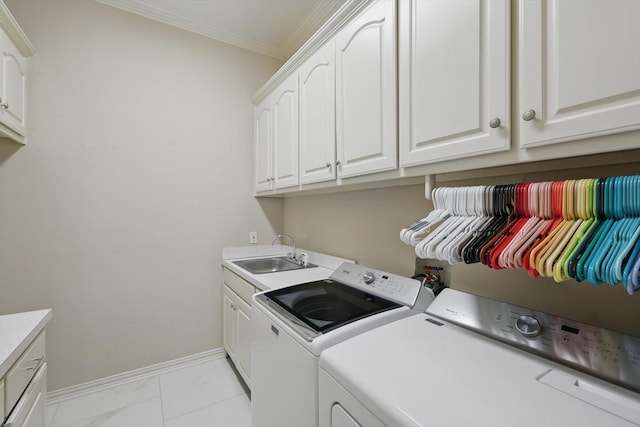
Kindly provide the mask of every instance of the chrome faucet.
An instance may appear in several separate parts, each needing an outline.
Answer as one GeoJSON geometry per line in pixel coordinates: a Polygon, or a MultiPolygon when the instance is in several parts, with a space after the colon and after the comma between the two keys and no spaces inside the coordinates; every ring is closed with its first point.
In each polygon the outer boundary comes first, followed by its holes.
{"type": "Polygon", "coordinates": [[[272,244],[273,246],[277,240],[285,237],[289,238],[292,242],[293,246],[293,253],[288,255],[293,259],[297,259],[296,248],[296,244],[295,240],[291,235],[287,234],[279,234],[273,239],[272,244]]]}

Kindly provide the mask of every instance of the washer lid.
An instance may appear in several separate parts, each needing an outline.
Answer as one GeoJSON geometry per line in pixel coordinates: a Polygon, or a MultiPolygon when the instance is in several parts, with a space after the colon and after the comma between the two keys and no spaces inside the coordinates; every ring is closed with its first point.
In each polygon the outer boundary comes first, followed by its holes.
{"type": "Polygon", "coordinates": [[[329,279],[310,282],[270,291],[256,297],[271,300],[288,313],[301,321],[316,332],[324,333],[344,325],[400,306],[400,305],[382,298],[329,279]]]}

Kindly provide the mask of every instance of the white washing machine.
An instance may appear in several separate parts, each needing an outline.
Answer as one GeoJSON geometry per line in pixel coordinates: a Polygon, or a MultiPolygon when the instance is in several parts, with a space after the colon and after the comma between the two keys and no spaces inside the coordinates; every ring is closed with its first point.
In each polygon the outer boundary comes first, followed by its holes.
{"type": "Polygon", "coordinates": [[[253,427],[316,427],[318,422],[318,359],[322,352],[329,347],[366,331],[425,310],[434,297],[430,289],[423,287],[419,281],[349,263],[343,263],[328,279],[295,285],[254,295],[254,302],[252,310],[252,390],[251,395],[252,421],[253,427]]]}
{"type": "Polygon", "coordinates": [[[425,313],[411,316],[362,334],[328,349],[321,355],[319,378],[319,427],[484,426],[598,426],[640,426],[640,338],[627,336],[593,326],[448,289],[440,294],[425,313]]]}

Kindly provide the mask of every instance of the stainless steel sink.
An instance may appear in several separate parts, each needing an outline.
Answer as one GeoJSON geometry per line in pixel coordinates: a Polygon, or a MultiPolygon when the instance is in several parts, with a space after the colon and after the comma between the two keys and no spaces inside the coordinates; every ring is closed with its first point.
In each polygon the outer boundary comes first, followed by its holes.
{"type": "Polygon", "coordinates": [[[294,270],[317,267],[315,264],[307,264],[307,266],[300,264],[297,261],[287,257],[274,257],[272,258],[250,259],[249,260],[233,261],[233,263],[253,274],[260,274],[294,270]]]}

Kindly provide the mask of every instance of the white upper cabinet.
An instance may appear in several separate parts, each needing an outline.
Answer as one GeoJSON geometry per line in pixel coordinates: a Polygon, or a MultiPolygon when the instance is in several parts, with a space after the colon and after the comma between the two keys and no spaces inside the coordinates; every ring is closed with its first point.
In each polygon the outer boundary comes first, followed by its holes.
{"type": "Polygon", "coordinates": [[[284,81],[267,97],[254,108],[254,188],[256,192],[268,191],[298,185],[298,103],[297,74],[294,73],[284,81]]]}
{"type": "Polygon", "coordinates": [[[519,5],[519,106],[520,146],[526,148],[632,130],[640,128],[640,0],[598,0],[584,1],[562,0],[520,0],[519,5]]]}
{"type": "Polygon", "coordinates": [[[27,75],[27,57],[32,56],[35,52],[34,48],[4,3],[0,0],[0,51],[1,55],[0,62],[0,137],[7,137],[21,143],[25,142],[26,131],[27,75]]]}
{"type": "Polygon", "coordinates": [[[348,177],[397,168],[396,33],[395,0],[377,0],[340,30],[335,37],[336,61],[336,126],[338,177],[348,177]]]}
{"type": "Polygon", "coordinates": [[[334,41],[331,40],[306,60],[298,71],[299,87],[299,137],[300,159],[300,183],[305,184],[336,179],[335,166],[336,140],[335,135],[335,62],[334,41]]]}
{"type": "Polygon", "coordinates": [[[9,128],[14,132],[21,136],[25,136],[25,123],[26,113],[25,109],[26,93],[26,60],[21,54],[13,43],[5,33],[1,31],[0,36],[0,46],[2,57],[0,68],[0,83],[2,86],[0,89],[0,122],[9,128]]]}
{"type": "Polygon", "coordinates": [[[254,176],[255,192],[266,191],[272,189],[272,158],[273,146],[271,98],[267,97],[259,104],[255,107],[254,114],[254,176]]]}
{"type": "Polygon", "coordinates": [[[298,175],[298,81],[297,74],[294,73],[278,86],[272,95],[274,166],[274,189],[299,185],[298,175]]]}
{"type": "Polygon", "coordinates": [[[509,106],[510,86],[510,19],[509,2],[501,0],[405,0],[399,2],[399,137],[400,166],[410,166],[506,150],[510,148],[509,106]]]}

